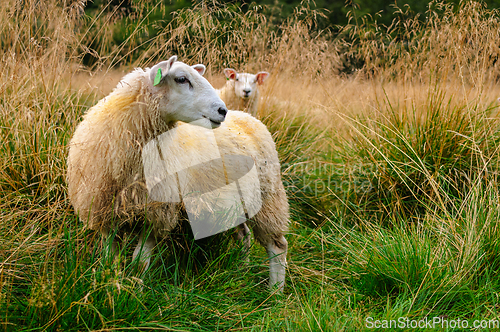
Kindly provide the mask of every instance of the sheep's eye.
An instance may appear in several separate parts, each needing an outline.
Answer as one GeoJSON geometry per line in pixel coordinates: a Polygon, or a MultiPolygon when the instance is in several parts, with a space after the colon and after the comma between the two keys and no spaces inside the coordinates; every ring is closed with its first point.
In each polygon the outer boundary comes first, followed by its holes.
{"type": "Polygon", "coordinates": [[[174,78],[174,81],[179,84],[182,84],[189,83],[189,81],[186,77],[182,76],[180,77],[178,77],[174,78]]]}
{"type": "Polygon", "coordinates": [[[235,81],[239,81],[239,78],[236,78],[235,81]]]}

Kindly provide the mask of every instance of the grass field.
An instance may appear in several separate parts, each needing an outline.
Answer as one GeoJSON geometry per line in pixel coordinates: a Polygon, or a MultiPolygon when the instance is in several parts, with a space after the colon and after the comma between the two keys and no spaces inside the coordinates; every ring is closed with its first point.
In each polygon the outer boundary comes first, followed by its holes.
{"type": "Polygon", "coordinates": [[[106,11],[81,16],[80,2],[12,1],[0,2],[0,280],[0,328],[6,331],[162,330],[179,331],[358,331],[398,323],[387,330],[431,330],[440,326],[448,330],[497,330],[500,311],[500,219],[498,98],[500,94],[500,16],[477,2],[462,3],[458,8],[434,1],[424,19],[396,19],[390,27],[381,27],[366,17],[356,17],[336,35],[313,29],[321,14],[305,5],[280,26],[273,26],[256,7],[243,14],[236,6],[202,6],[180,11],[169,24],[161,25],[157,34],[149,36],[149,16],[162,11],[161,5],[143,8],[124,43],[112,44],[113,28],[123,20],[106,11]],[[112,90],[122,76],[136,66],[147,67],[176,53],[186,64],[204,63],[209,68],[206,77],[217,88],[224,84],[222,69],[227,66],[243,71],[267,70],[272,73],[263,90],[259,116],[273,134],[282,164],[282,173],[292,211],[286,285],[283,295],[269,293],[267,255],[259,245],[252,245],[249,264],[242,263],[241,246],[227,234],[195,242],[186,226],[159,244],[150,271],[140,280],[130,259],[132,243],[123,249],[125,259],[117,263],[101,255],[102,245],[100,235],[83,228],[68,201],[65,181],[67,145],[84,112],[112,90]]]}

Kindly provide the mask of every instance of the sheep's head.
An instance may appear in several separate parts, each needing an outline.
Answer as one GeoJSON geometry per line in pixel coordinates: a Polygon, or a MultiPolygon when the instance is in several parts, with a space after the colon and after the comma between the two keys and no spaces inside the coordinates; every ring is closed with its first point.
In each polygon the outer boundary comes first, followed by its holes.
{"type": "Polygon", "coordinates": [[[270,76],[268,72],[263,71],[256,74],[242,73],[238,73],[233,69],[227,68],[224,69],[224,73],[228,79],[234,81],[235,94],[239,97],[245,99],[250,98],[254,96],[258,85],[262,85],[267,77],[270,76]]]}
{"type": "Polygon", "coordinates": [[[209,128],[217,128],[225,118],[227,111],[225,104],[218,96],[215,90],[209,82],[202,76],[205,71],[205,66],[201,64],[189,66],[181,62],[177,62],[177,56],[172,56],[169,60],[161,62],[146,71],[146,76],[150,85],[150,90],[156,100],[159,110],[160,116],[168,123],[172,123],[177,121],[190,122],[196,121],[196,124],[209,128]]]}

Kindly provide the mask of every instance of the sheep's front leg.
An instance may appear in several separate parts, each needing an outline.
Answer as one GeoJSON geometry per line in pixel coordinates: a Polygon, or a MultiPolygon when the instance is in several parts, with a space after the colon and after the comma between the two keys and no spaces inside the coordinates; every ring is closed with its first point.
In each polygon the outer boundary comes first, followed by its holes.
{"type": "Polygon", "coordinates": [[[133,256],[134,262],[138,257],[140,264],[140,269],[142,273],[149,267],[152,254],[152,252],[156,244],[156,240],[152,234],[148,234],[144,231],[140,233],[138,244],[134,251],[133,256]]]}
{"type": "Polygon", "coordinates": [[[112,256],[114,260],[117,260],[119,251],[118,250],[118,245],[114,235],[112,239],[111,237],[108,230],[104,230],[101,232],[103,244],[103,251],[106,262],[107,261],[111,259],[112,256]]]}
{"type": "Polygon", "coordinates": [[[237,237],[237,240],[242,242],[244,246],[244,260],[249,263],[249,252],[251,244],[250,231],[246,223],[241,223],[243,224],[238,225],[238,229],[236,239],[237,237]]]}
{"type": "Polygon", "coordinates": [[[270,278],[269,285],[272,290],[275,286],[279,288],[279,292],[282,292],[284,287],[285,282],[286,268],[287,264],[286,257],[288,244],[283,235],[275,238],[270,239],[266,246],[266,249],[269,256],[270,266],[270,278]]]}

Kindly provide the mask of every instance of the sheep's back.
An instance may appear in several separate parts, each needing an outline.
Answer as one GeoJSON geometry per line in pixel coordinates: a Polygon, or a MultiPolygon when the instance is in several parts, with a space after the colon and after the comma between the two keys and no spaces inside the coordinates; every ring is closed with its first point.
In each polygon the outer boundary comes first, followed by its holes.
{"type": "MultiPolygon", "coordinates": [[[[177,140],[179,147],[183,150],[178,153],[187,156],[194,156],[200,160],[190,163],[193,164],[199,163],[216,158],[215,154],[220,153],[220,156],[242,155],[251,157],[256,167],[259,178],[261,190],[264,194],[276,190],[281,183],[279,162],[278,157],[272,137],[265,125],[249,114],[241,111],[229,111],[225,120],[219,128],[212,130],[196,126],[182,124],[178,126],[175,140],[177,140]],[[206,138],[215,135],[215,142],[206,138]]],[[[202,178],[218,172],[213,169],[207,169],[199,176],[202,178]]],[[[192,175],[196,179],[198,175],[192,175]]]]}

